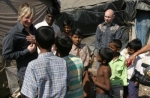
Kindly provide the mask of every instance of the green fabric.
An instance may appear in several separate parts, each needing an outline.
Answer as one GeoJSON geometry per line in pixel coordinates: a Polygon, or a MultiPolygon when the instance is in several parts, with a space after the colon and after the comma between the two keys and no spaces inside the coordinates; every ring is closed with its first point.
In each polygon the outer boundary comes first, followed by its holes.
{"type": "Polygon", "coordinates": [[[111,68],[111,75],[110,79],[111,81],[111,85],[118,85],[127,86],[128,85],[127,78],[127,68],[125,62],[125,56],[124,58],[121,54],[116,60],[111,60],[111,62],[109,64],[111,68]]]}

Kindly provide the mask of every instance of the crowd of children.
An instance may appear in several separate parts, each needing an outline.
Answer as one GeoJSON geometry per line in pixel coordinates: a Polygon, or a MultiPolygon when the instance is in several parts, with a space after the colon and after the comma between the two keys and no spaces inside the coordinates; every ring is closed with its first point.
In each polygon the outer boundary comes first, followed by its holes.
{"type": "MultiPolygon", "coordinates": [[[[98,52],[96,56],[98,64],[99,64],[97,70],[97,74],[92,74],[94,73],[88,70],[90,66],[94,60],[94,55],[91,55],[91,51],[86,44],[81,43],[83,37],[82,32],[79,28],[74,28],[72,20],[66,20],[62,23],[63,27],[63,31],[61,34],[59,27],[53,23],[56,13],[56,9],[51,7],[46,11],[46,15],[44,21],[36,25],[35,26],[37,30],[35,34],[34,43],[27,47],[26,53],[28,50],[32,50],[24,56],[20,57],[19,60],[24,59],[23,57],[32,53],[37,52],[35,47],[37,46],[40,51],[37,58],[36,57],[28,63],[23,81],[23,85],[20,86],[22,95],[31,98],[36,98],[34,97],[43,98],[91,98],[91,83],[94,83],[96,89],[95,98],[124,98],[125,94],[130,98],[138,98],[139,84],[137,80],[131,77],[135,69],[143,75],[143,70],[141,66],[142,62],[140,58],[137,55],[135,62],[132,64],[126,64],[125,61],[129,56],[133,54],[137,51],[142,47],[140,39],[135,39],[128,43],[127,48],[126,46],[128,56],[122,52],[120,53],[122,46],[121,40],[114,38],[118,37],[113,37],[114,33],[110,34],[109,37],[110,43],[101,42],[106,44],[107,47],[96,46],[102,48],[98,48],[98,52]]],[[[106,11],[108,16],[105,15],[107,22],[100,26],[100,28],[97,32],[101,30],[105,32],[104,27],[108,27],[110,32],[115,32],[119,28],[117,25],[113,25],[112,21],[114,18],[114,12],[110,9],[106,11]],[[113,16],[111,20],[109,17],[110,11],[113,16]],[[109,28],[110,26],[115,26],[113,29],[109,28]],[[109,24],[108,26],[107,21],[109,24]]],[[[29,34],[27,40],[29,43],[31,39],[33,40],[34,35],[29,34]]],[[[3,46],[5,46],[5,42],[9,40],[3,40],[3,46]]],[[[98,40],[102,40],[98,38],[97,43],[101,44],[98,40]]],[[[106,36],[104,35],[103,40],[104,42],[106,36]]],[[[120,36],[120,32],[117,32],[118,36],[120,36]]],[[[3,47],[3,51],[7,50],[7,46],[5,50],[3,47]]]]}

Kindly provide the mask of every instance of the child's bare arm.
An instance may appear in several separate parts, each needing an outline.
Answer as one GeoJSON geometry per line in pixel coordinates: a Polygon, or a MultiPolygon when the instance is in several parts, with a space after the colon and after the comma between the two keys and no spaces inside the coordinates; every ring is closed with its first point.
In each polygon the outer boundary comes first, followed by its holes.
{"type": "MultiPolygon", "coordinates": [[[[110,90],[110,74],[109,70],[105,69],[104,72],[104,82],[106,83],[103,84],[99,83],[93,75],[92,79],[94,83],[94,84],[103,89],[107,91],[110,90]]],[[[97,74],[97,76],[98,76],[98,75],[97,74]]]]}
{"type": "Polygon", "coordinates": [[[90,64],[91,66],[94,61],[94,54],[92,54],[91,53],[90,58],[89,64],[90,64]]]}

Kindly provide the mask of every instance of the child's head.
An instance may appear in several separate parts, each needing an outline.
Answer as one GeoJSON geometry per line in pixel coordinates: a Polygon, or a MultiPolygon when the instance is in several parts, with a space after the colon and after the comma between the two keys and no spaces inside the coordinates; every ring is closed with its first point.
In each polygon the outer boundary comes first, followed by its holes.
{"type": "Polygon", "coordinates": [[[65,20],[63,23],[63,27],[64,31],[66,34],[70,34],[72,32],[72,28],[73,24],[71,20],[65,20]]]}
{"type": "Polygon", "coordinates": [[[49,14],[54,15],[54,16],[58,14],[58,11],[53,7],[48,7],[46,11],[46,15],[49,14]]]}
{"type": "Polygon", "coordinates": [[[36,33],[35,34],[36,44],[38,45],[39,49],[43,48],[42,49],[50,50],[53,44],[54,44],[54,40],[55,36],[54,38],[54,32],[52,28],[48,26],[43,26],[39,28],[38,28],[36,33]]]}
{"type": "Polygon", "coordinates": [[[122,44],[120,40],[118,39],[113,39],[109,44],[109,48],[115,53],[120,52],[120,50],[122,46],[122,44]]]}
{"type": "Polygon", "coordinates": [[[74,29],[71,35],[71,38],[73,42],[73,44],[77,46],[81,44],[82,37],[82,33],[80,29],[77,28],[75,31],[74,29]]]}
{"type": "Polygon", "coordinates": [[[98,53],[97,57],[97,61],[102,63],[103,64],[108,64],[113,58],[113,51],[109,48],[101,48],[98,53]]]}
{"type": "Polygon", "coordinates": [[[134,53],[142,48],[142,44],[140,39],[133,39],[132,41],[128,43],[127,48],[129,56],[130,55],[134,54],[134,53]]]}
{"type": "Polygon", "coordinates": [[[51,26],[55,20],[56,16],[58,13],[58,11],[53,7],[48,7],[46,11],[45,20],[47,23],[47,24],[51,26]]]}
{"type": "Polygon", "coordinates": [[[57,52],[61,55],[59,56],[65,56],[69,55],[69,53],[72,47],[72,41],[68,36],[62,35],[61,36],[57,36],[55,39],[55,44],[57,52]]]}

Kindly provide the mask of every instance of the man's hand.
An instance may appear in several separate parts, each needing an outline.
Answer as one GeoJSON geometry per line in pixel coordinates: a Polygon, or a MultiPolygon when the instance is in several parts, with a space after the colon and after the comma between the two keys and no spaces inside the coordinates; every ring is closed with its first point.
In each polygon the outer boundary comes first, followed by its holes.
{"type": "Polygon", "coordinates": [[[30,42],[31,44],[35,44],[36,40],[35,42],[35,36],[33,35],[28,35],[30,36],[26,36],[26,40],[30,42]]]}
{"type": "Polygon", "coordinates": [[[127,63],[132,62],[132,65],[134,63],[136,56],[137,55],[132,54],[134,55],[132,55],[126,60],[126,64],[129,64],[127,63]]]}
{"type": "Polygon", "coordinates": [[[37,48],[35,44],[30,44],[27,48],[30,52],[31,53],[35,52],[36,48],[37,48]]]}

